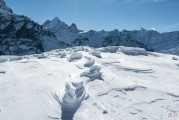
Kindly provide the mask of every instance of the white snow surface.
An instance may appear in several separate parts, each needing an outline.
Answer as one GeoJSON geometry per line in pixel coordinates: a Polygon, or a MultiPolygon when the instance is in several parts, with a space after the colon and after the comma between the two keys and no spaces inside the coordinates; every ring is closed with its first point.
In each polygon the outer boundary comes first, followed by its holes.
{"type": "Polygon", "coordinates": [[[82,120],[175,120],[179,119],[177,112],[179,115],[179,57],[177,56],[146,52],[142,49],[135,48],[113,47],[101,48],[79,47],[74,47],[72,48],[60,49],[40,54],[24,56],[0,56],[0,120],[82,120]],[[100,53],[100,57],[97,57],[90,53],[96,53],[100,53]],[[76,58],[75,60],[69,61],[70,57],[76,58]],[[135,54],[137,53],[141,53],[142,50],[142,54],[135,54]]]}

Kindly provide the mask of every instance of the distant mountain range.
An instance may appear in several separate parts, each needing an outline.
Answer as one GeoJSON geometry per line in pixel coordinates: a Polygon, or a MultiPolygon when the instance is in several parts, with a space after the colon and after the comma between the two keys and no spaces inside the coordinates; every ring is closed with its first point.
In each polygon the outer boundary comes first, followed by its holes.
{"type": "Polygon", "coordinates": [[[96,47],[115,46],[119,46],[138,47],[145,48],[146,50],[159,52],[172,54],[179,55],[179,31],[172,32],[162,33],[152,30],[145,30],[145,29],[130,31],[124,30],[119,32],[116,28],[114,31],[97,31],[91,30],[87,32],[82,32],[84,31],[78,29],[74,22],[72,25],[68,26],[65,22],[61,21],[57,17],[52,20],[47,20],[44,24],[40,25],[29,18],[25,16],[21,15],[14,14],[11,8],[7,7],[4,0],[0,0],[0,55],[16,55],[33,54],[60,48],[75,46],[85,46],[96,47]]]}

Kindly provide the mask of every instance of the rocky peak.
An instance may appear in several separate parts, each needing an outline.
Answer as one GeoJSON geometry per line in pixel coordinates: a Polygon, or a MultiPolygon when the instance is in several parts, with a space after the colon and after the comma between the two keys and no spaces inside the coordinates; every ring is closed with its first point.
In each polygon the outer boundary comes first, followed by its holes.
{"type": "Polygon", "coordinates": [[[0,12],[2,12],[2,10],[5,10],[11,13],[12,13],[12,9],[6,6],[6,4],[4,0],[0,0],[0,12]]]}
{"type": "Polygon", "coordinates": [[[57,17],[54,18],[54,19],[50,21],[51,20],[48,20],[42,25],[45,30],[53,30],[51,31],[56,32],[63,29],[67,29],[69,26],[65,23],[63,21],[59,21],[61,20],[57,17]]]}
{"type": "Polygon", "coordinates": [[[77,27],[75,23],[73,23],[69,26],[68,30],[69,28],[69,31],[77,33],[81,31],[77,28],[77,27]]]}
{"type": "Polygon", "coordinates": [[[57,17],[55,17],[52,21],[53,22],[57,22],[55,23],[61,22],[59,18],[57,17]]]}
{"type": "Polygon", "coordinates": [[[5,4],[4,0],[0,0],[0,6],[5,6],[5,4]]]}

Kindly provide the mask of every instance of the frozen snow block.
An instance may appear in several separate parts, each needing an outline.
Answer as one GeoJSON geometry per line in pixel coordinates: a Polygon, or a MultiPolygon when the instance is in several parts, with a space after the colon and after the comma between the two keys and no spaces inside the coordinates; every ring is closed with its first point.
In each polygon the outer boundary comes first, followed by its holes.
{"type": "Polygon", "coordinates": [[[95,61],[91,59],[89,59],[84,65],[84,67],[89,67],[94,65],[95,63],[95,61]]]}
{"type": "Polygon", "coordinates": [[[71,61],[77,60],[82,58],[82,54],[77,52],[73,52],[75,53],[72,53],[68,60],[71,61]]]}
{"type": "Polygon", "coordinates": [[[119,46],[109,46],[99,49],[103,52],[116,53],[119,48],[119,46]]]}
{"type": "Polygon", "coordinates": [[[144,48],[130,47],[120,47],[120,50],[118,50],[127,55],[131,55],[135,56],[139,55],[143,55],[147,56],[147,52],[144,48]]]}

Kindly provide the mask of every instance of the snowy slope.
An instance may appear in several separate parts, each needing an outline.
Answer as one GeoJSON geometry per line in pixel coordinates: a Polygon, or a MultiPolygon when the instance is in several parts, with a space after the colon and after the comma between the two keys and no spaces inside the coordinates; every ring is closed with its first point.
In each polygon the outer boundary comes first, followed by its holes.
{"type": "Polygon", "coordinates": [[[84,120],[147,120],[170,120],[179,119],[176,115],[179,111],[179,65],[179,56],[167,55],[156,53],[151,53],[139,48],[114,47],[96,48],[97,49],[86,47],[72,47],[74,48],[61,49],[52,51],[37,55],[23,56],[0,56],[0,120],[52,120],[56,119],[59,120],[84,120]]]}

